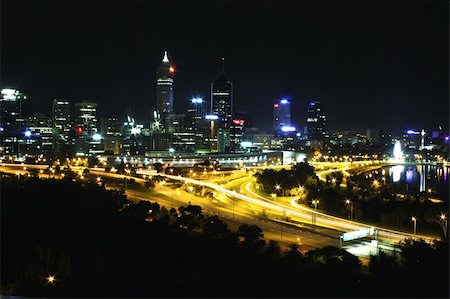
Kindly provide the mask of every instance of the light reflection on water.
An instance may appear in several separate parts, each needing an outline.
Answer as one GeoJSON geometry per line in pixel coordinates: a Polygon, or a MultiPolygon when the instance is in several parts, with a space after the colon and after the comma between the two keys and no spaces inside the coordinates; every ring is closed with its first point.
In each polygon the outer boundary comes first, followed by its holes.
{"type": "MultiPolygon", "coordinates": [[[[386,176],[387,181],[393,183],[395,186],[403,191],[420,192],[427,192],[431,190],[433,194],[440,193],[443,195],[448,194],[449,185],[448,178],[449,167],[428,165],[397,165],[393,166],[385,167],[381,170],[381,175],[386,176]]],[[[369,172],[366,176],[371,177],[373,172],[369,172]]]]}

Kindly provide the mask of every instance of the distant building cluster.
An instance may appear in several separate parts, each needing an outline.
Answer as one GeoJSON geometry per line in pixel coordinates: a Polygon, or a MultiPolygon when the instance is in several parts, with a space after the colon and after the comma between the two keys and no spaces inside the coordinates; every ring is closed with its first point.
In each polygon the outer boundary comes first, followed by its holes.
{"type": "MultiPolygon", "coordinates": [[[[191,98],[185,114],[176,114],[174,108],[174,79],[176,71],[165,52],[162,60],[156,71],[156,87],[155,104],[152,108],[152,116],[143,123],[138,123],[128,110],[125,120],[115,116],[98,118],[98,104],[93,101],[83,101],[72,103],[65,99],[54,99],[50,118],[40,113],[31,114],[31,100],[23,93],[15,89],[5,88],[1,90],[0,105],[0,157],[7,157],[39,156],[65,158],[69,157],[99,155],[145,156],[149,154],[182,152],[187,153],[223,153],[228,154],[261,152],[267,150],[300,151],[322,149],[332,146],[392,144],[393,138],[377,129],[337,131],[330,133],[327,124],[327,116],[320,101],[309,101],[305,115],[305,124],[303,129],[293,124],[290,98],[281,98],[273,104],[273,132],[263,133],[253,126],[251,114],[244,111],[233,111],[233,84],[225,72],[223,57],[222,70],[211,84],[210,98],[197,97],[191,98]]],[[[414,149],[428,149],[448,143],[448,137],[441,128],[429,135],[424,131],[407,130],[402,137],[404,147],[414,149]]]]}

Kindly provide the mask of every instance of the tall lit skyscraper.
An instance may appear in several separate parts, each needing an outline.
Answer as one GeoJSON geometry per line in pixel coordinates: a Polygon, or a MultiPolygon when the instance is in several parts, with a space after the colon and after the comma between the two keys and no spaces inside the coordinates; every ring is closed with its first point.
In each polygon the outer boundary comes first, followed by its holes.
{"type": "Polygon", "coordinates": [[[274,104],[273,113],[273,130],[275,135],[280,135],[281,133],[286,131],[291,125],[291,106],[290,102],[286,99],[282,99],[278,101],[278,102],[274,104]]]}
{"type": "Polygon", "coordinates": [[[195,135],[195,144],[198,149],[206,148],[206,145],[204,141],[205,131],[205,126],[206,122],[204,119],[206,112],[205,106],[205,102],[202,98],[196,97],[197,98],[192,98],[187,110],[186,119],[186,131],[191,132],[195,135]]]}
{"type": "Polygon", "coordinates": [[[76,155],[84,155],[91,154],[102,151],[104,150],[101,147],[101,137],[98,133],[97,120],[97,103],[83,101],[75,104],[75,108],[76,116],[75,123],[76,145],[76,155]]]}
{"type": "Polygon", "coordinates": [[[59,99],[54,99],[53,103],[52,112],[53,141],[53,150],[54,154],[58,155],[63,154],[63,155],[67,154],[68,148],[71,142],[71,138],[72,122],[70,112],[70,102],[59,99]]]}
{"type": "Polygon", "coordinates": [[[227,76],[224,71],[224,60],[222,57],[222,72],[218,76],[211,84],[211,100],[212,114],[217,115],[221,123],[221,128],[227,128],[231,125],[232,117],[233,96],[232,87],[232,83],[227,76]]]}
{"type": "Polygon", "coordinates": [[[31,105],[29,100],[26,95],[15,89],[2,89],[0,96],[0,152],[6,154],[15,155],[19,155],[19,144],[23,138],[26,131],[26,125],[27,118],[31,116],[31,105]]]}
{"type": "Polygon", "coordinates": [[[326,128],[326,116],[323,110],[321,103],[317,101],[313,101],[309,103],[307,111],[307,129],[308,139],[312,142],[322,142],[329,137],[326,128]]]}
{"type": "Polygon", "coordinates": [[[159,124],[164,125],[167,118],[167,115],[173,113],[173,78],[175,71],[174,67],[170,65],[167,52],[166,50],[161,64],[158,68],[156,74],[156,107],[154,115],[154,122],[159,124]]]}
{"type": "Polygon", "coordinates": [[[211,84],[211,110],[212,114],[218,116],[218,151],[222,152],[230,146],[230,135],[229,131],[232,121],[233,96],[233,92],[232,83],[227,76],[224,71],[224,58],[222,58],[222,72],[218,76],[211,84]]]}
{"type": "Polygon", "coordinates": [[[97,103],[83,101],[75,104],[76,112],[76,118],[75,122],[77,127],[76,128],[76,132],[78,135],[89,136],[96,134],[98,130],[97,125],[97,103]],[[78,128],[82,128],[81,130],[78,128]]]}

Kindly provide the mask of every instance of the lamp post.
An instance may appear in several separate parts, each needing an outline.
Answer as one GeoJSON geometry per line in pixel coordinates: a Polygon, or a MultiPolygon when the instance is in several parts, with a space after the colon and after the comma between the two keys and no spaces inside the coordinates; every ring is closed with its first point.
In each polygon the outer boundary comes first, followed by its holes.
{"type": "Polygon", "coordinates": [[[415,218],[414,215],[411,219],[412,222],[413,220],[413,231],[414,235],[416,234],[417,222],[416,216],[415,218]]]}
{"type": "Polygon", "coordinates": [[[319,204],[319,200],[312,200],[312,204],[313,203],[315,208],[315,212],[312,216],[312,224],[316,224],[316,219],[317,205],[319,204]]]}
{"type": "Polygon", "coordinates": [[[352,221],[353,217],[353,203],[348,199],[346,199],[345,203],[348,205],[350,205],[350,218],[352,221]]]}
{"type": "Polygon", "coordinates": [[[443,230],[444,234],[444,238],[447,239],[448,222],[448,219],[446,215],[445,214],[441,214],[439,217],[439,218],[438,222],[443,230]]]}

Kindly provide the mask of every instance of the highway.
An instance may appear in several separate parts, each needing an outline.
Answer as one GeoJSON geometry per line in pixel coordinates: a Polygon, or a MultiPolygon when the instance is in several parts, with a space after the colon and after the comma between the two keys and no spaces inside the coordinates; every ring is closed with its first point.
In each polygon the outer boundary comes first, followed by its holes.
{"type": "MultiPolygon", "coordinates": [[[[129,199],[135,202],[142,200],[157,202],[169,209],[173,207],[177,208],[182,205],[194,204],[201,206],[205,215],[217,215],[229,225],[230,229],[237,230],[238,226],[242,224],[251,224],[256,225],[262,229],[264,234],[264,239],[277,241],[282,249],[286,249],[289,244],[296,243],[301,246],[302,251],[307,251],[316,248],[327,246],[340,246],[336,233],[332,234],[329,232],[320,232],[313,230],[306,226],[297,226],[287,223],[277,222],[266,219],[254,211],[250,210],[244,204],[231,199],[226,196],[222,196],[220,200],[200,197],[194,195],[184,190],[186,186],[174,189],[168,184],[157,184],[153,190],[138,190],[130,188],[125,189],[126,194],[129,199]]],[[[29,169],[33,168],[40,169],[44,169],[49,166],[43,165],[25,165],[15,164],[7,165],[3,164],[0,168],[2,172],[18,175],[27,175],[29,169]],[[22,167],[26,167],[25,171],[22,167]]],[[[106,173],[100,168],[91,168],[90,173],[99,177],[106,178],[106,177],[121,180],[125,178],[133,179],[137,182],[142,183],[147,181],[141,178],[111,173],[106,173]]],[[[229,181],[243,176],[246,172],[236,171],[227,176],[214,179],[220,183],[226,183],[229,181]]],[[[39,174],[39,177],[48,178],[53,177],[58,178],[58,175],[39,174]]],[[[86,167],[77,167],[75,166],[71,169],[76,172],[82,172],[86,167]]],[[[158,175],[166,176],[161,174],[153,174],[158,175]]]]}
{"type": "MultiPolygon", "coordinates": [[[[190,178],[168,175],[163,174],[169,179],[176,180],[198,185],[205,186],[228,196],[228,197],[238,199],[256,206],[261,210],[264,209],[291,217],[293,219],[308,223],[314,214],[317,221],[315,225],[337,230],[342,232],[346,232],[373,227],[378,230],[380,239],[394,243],[398,243],[406,238],[423,239],[428,242],[432,242],[434,238],[423,235],[416,235],[399,231],[373,226],[333,216],[328,215],[299,205],[294,207],[285,205],[280,203],[275,203],[270,200],[256,196],[250,196],[242,194],[233,190],[228,189],[213,183],[195,180],[190,178]]],[[[145,171],[140,172],[145,174],[145,171]]]]}
{"type": "MultiPolygon", "coordinates": [[[[338,238],[341,233],[373,227],[369,225],[325,214],[304,206],[298,205],[293,198],[289,204],[273,201],[257,194],[252,189],[252,177],[242,171],[237,171],[229,176],[216,177],[214,182],[152,172],[145,170],[139,170],[138,175],[161,176],[174,181],[178,181],[187,184],[204,186],[214,191],[214,199],[208,199],[195,196],[181,188],[175,190],[166,186],[159,185],[154,189],[161,196],[150,193],[127,190],[127,194],[131,199],[154,200],[169,207],[183,203],[191,203],[200,205],[208,214],[217,214],[222,217],[243,223],[255,224],[263,228],[265,234],[268,239],[291,241],[297,242],[302,239],[305,246],[314,246],[318,247],[338,244],[338,238]],[[282,220],[288,217],[299,224],[291,224],[281,225],[282,220]],[[315,226],[311,226],[311,220],[314,214],[316,220],[315,226]],[[269,220],[261,221],[265,218],[270,218],[279,222],[278,223],[269,220]]],[[[380,239],[390,243],[396,243],[407,238],[420,238],[430,242],[434,239],[428,236],[411,234],[379,227],[375,227],[379,232],[380,239]]],[[[36,165],[2,164],[2,169],[13,167],[11,173],[20,173],[25,174],[27,170],[21,170],[22,167],[36,167],[36,165]]],[[[123,179],[123,175],[112,173],[105,173],[101,168],[91,168],[90,172],[95,175],[123,179]]],[[[322,176],[328,172],[349,170],[349,166],[343,164],[337,169],[330,169],[317,172],[322,176]]],[[[139,182],[146,182],[141,178],[124,176],[139,182]]],[[[72,167],[73,170],[83,170],[85,167],[72,167]]],[[[42,168],[48,167],[40,165],[36,168],[42,168]]]]}

